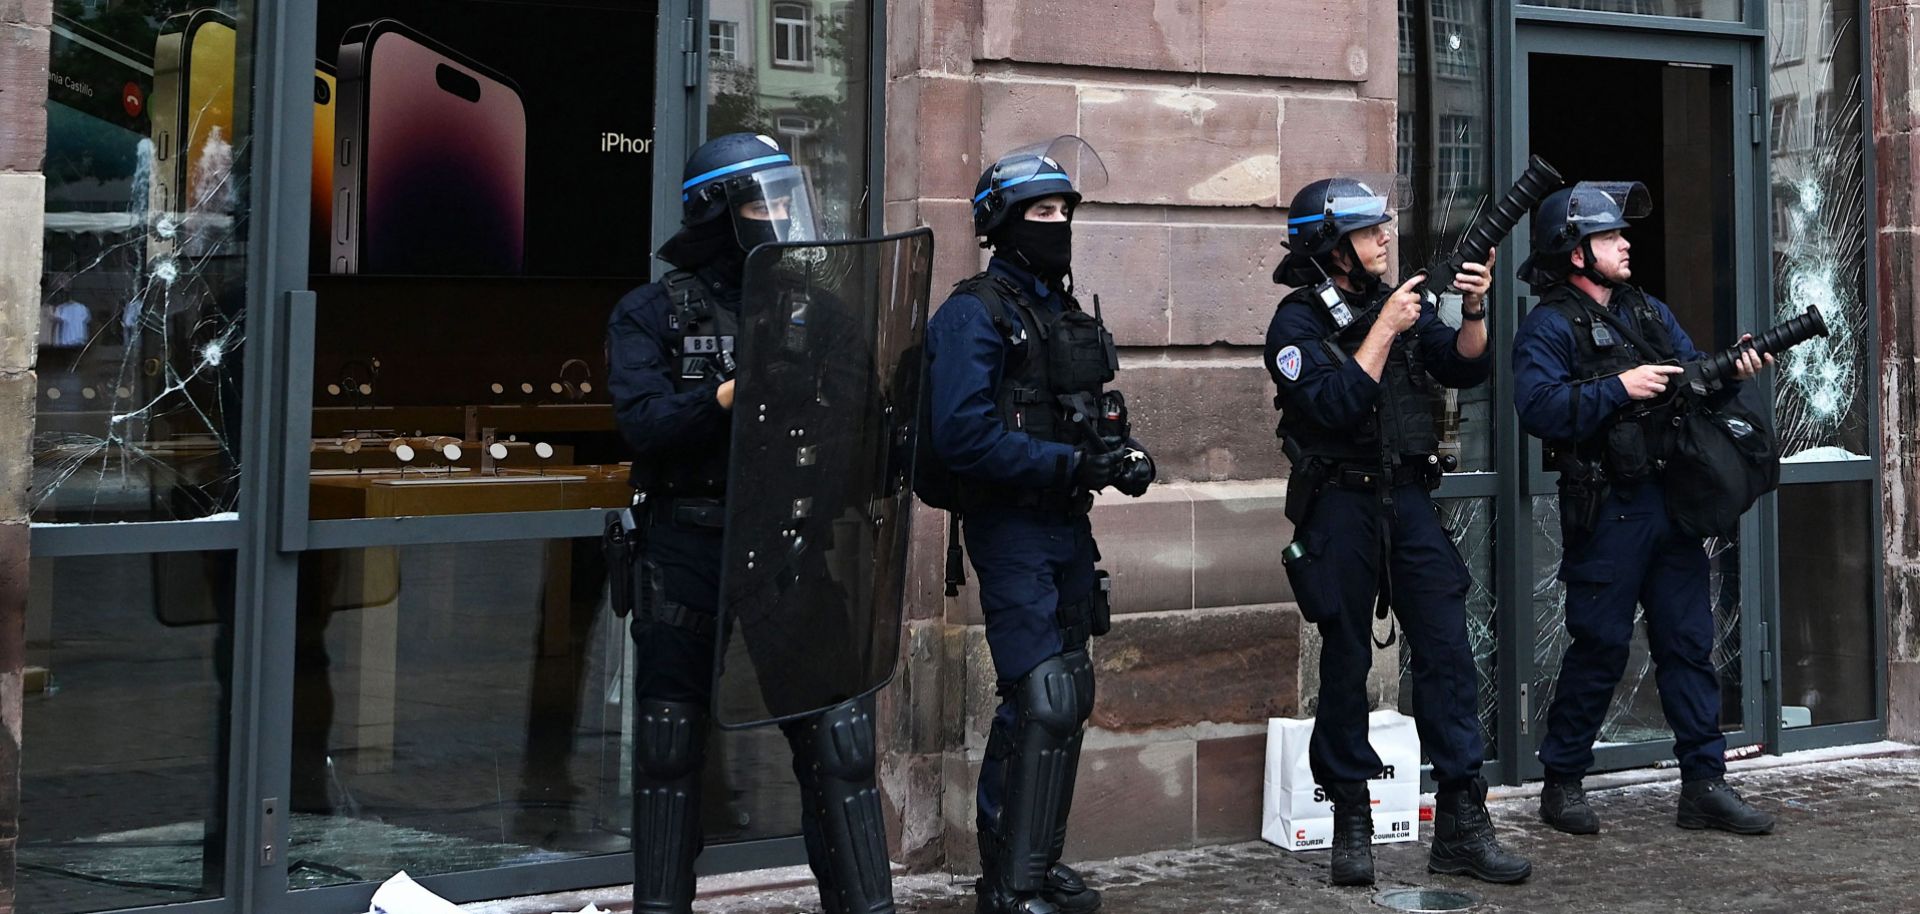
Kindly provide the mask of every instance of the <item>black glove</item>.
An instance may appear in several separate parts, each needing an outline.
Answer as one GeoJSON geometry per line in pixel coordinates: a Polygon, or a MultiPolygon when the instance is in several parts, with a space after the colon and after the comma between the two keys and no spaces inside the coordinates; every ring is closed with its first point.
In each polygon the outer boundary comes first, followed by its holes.
{"type": "Polygon", "coordinates": [[[1113,454],[1105,451],[1093,451],[1083,447],[1078,450],[1073,482],[1076,489],[1088,491],[1096,491],[1105,487],[1112,482],[1116,468],[1116,462],[1113,454]]]}
{"type": "Polygon", "coordinates": [[[1157,477],[1157,469],[1150,455],[1142,449],[1131,446],[1119,451],[1118,466],[1113,476],[1112,483],[1117,490],[1131,497],[1140,497],[1146,492],[1149,486],[1157,477]]]}

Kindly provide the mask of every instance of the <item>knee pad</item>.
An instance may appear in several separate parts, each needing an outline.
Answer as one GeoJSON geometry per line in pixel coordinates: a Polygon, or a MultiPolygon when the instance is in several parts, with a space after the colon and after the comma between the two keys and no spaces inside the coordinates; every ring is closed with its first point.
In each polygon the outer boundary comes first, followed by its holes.
{"type": "Polygon", "coordinates": [[[1093,670],[1089,654],[1083,649],[1076,649],[1049,658],[1039,664],[1017,683],[1015,693],[1016,710],[1022,721],[1039,726],[1057,738],[1068,738],[1090,717],[1094,699],[1093,670]]]}
{"type": "Polygon", "coordinates": [[[674,781],[697,773],[703,764],[707,721],[706,707],[696,704],[642,698],[636,708],[635,765],[642,774],[661,781],[674,781]]]}
{"type": "Polygon", "coordinates": [[[865,698],[834,705],[809,722],[805,740],[810,759],[818,768],[822,776],[843,781],[858,782],[872,779],[876,768],[875,723],[871,709],[872,698],[865,698]]]}

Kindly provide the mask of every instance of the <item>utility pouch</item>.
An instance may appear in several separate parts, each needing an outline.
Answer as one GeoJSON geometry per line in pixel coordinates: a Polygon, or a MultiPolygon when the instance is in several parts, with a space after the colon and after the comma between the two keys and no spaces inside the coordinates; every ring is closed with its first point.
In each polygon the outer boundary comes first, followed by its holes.
{"type": "Polygon", "coordinates": [[[1069,310],[1059,315],[1047,340],[1048,378],[1054,394],[1069,394],[1097,389],[1114,378],[1116,359],[1111,338],[1097,317],[1083,311],[1069,310]]]}
{"type": "Polygon", "coordinates": [[[1112,580],[1108,572],[1096,569],[1096,586],[1091,596],[1091,603],[1089,609],[1089,631],[1092,636],[1103,636],[1111,631],[1111,602],[1112,580]]]}

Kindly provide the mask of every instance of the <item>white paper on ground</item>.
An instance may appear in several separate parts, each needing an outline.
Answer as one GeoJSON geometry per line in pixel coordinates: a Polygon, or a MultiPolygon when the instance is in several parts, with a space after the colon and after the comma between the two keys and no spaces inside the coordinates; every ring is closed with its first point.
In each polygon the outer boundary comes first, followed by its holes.
{"type": "Polygon", "coordinates": [[[458,907],[419,885],[404,871],[400,871],[381,885],[372,898],[369,914],[459,914],[458,907]]]}

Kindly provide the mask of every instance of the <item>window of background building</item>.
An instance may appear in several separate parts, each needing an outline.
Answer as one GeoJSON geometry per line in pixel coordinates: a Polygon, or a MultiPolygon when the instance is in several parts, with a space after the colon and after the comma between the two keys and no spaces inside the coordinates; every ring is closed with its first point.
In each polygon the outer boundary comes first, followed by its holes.
{"type": "Polygon", "coordinates": [[[748,52],[737,63],[711,56],[706,98],[709,136],[739,131],[764,134],[778,139],[809,174],[821,198],[820,215],[830,237],[852,237],[866,233],[871,202],[867,184],[871,84],[867,76],[871,2],[856,0],[816,3],[756,0],[738,5],[744,21],[775,22],[774,48],[765,59],[748,52]],[[794,69],[781,61],[797,47],[807,47],[807,69],[794,69]],[[778,27],[781,22],[804,24],[804,31],[788,31],[788,45],[782,50],[778,27]]]}
{"type": "Polygon", "coordinates": [[[1769,34],[1773,38],[1775,51],[1772,59],[1775,67],[1800,62],[1806,55],[1808,24],[1808,0],[1775,0],[1772,4],[1769,34]]]}
{"type": "Polygon", "coordinates": [[[1781,151],[1792,151],[1801,148],[1800,107],[1798,98],[1774,99],[1771,105],[1770,118],[1770,142],[1773,149],[1781,151]]]}
{"type": "Polygon", "coordinates": [[[780,2],[772,6],[773,52],[773,65],[781,67],[809,69],[813,66],[811,7],[808,3],[780,2]]]}
{"type": "Polygon", "coordinates": [[[709,22],[708,37],[708,50],[715,60],[737,61],[739,57],[738,42],[738,23],[724,20],[713,20],[709,22]]]}

